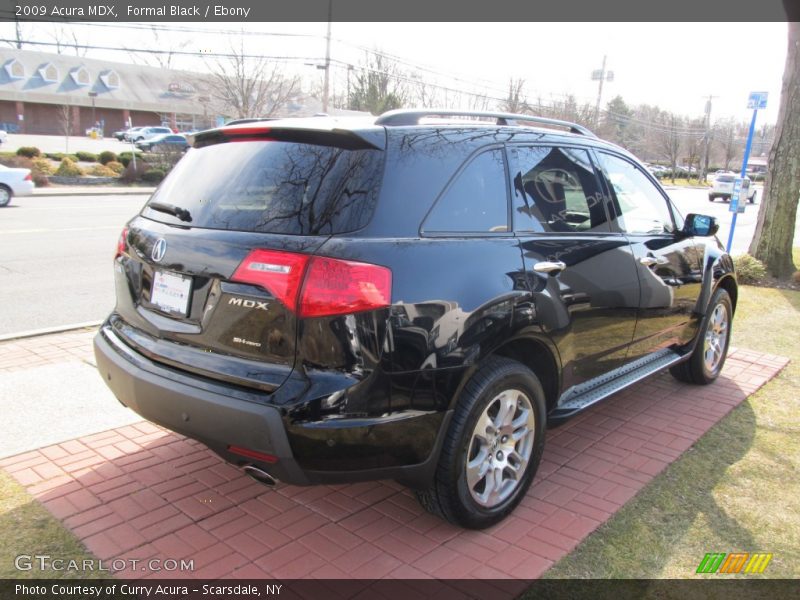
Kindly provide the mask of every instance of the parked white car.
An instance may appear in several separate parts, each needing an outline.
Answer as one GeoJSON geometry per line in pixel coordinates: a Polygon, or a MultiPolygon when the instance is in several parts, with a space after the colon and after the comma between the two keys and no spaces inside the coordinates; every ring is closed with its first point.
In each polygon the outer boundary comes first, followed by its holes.
{"type": "Polygon", "coordinates": [[[34,188],[34,183],[32,179],[31,170],[24,168],[10,168],[0,164],[0,207],[4,207],[9,204],[13,196],[21,196],[32,195],[34,188]]]}
{"type": "Polygon", "coordinates": [[[171,134],[174,132],[168,127],[160,127],[155,126],[151,127],[143,127],[137,131],[129,134],[128,135],[129,140],[136,142],[146,140],[157,135],[166,134],[171,134]]]}
{"type": "Polygon", "coordinates": [[[1,145],[7,142],[8,135],[6,131],[2,129],[0,129],[0,145],[1,145]]]}
{"type": "MultiPolygon", "coordinates": [[[[713,202],[717,198],[722,198],[726,203],[730,201],[733,193],[734,183],[737,176],[734,172],[724,172],[716,174],[711,188],[709,191],[709,201],[713,202]]],[[[749,178],[745,178],[745,182],[750,182],[747,198],[748,203],[755,203],[756,197],[756,190],[749,178]]]]}

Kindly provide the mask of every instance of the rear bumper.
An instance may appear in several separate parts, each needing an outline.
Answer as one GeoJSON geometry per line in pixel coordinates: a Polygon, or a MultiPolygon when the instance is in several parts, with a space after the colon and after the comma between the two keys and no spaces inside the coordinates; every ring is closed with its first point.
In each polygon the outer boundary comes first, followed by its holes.
{"type": "MultiPolygon", "coordinates": [[[[93,341],[98,371],[120,402],[148,420],[203,443],[226,460],[239,466],[254,465],[283,482],[298,485],[322,483],[338,483],[391,478],[412,487],[425,488],[432,481],[451,411],[366,419],[344,419],[288,424],[287,413],[291,406],[276,406],[234,397],[229,388],[152,361],[129,347],[108,327],[102,327],[93,341]],[[229,446],[238,446],[277,457],[277,462],[269,463],[240,456],[229,451],[229,446]],[[390,464],[376,459],[381,456],[406,457],[390,464]]],[[[296,405],[306,405],[308,398],[297,398],[296,405]]]]}
{"type": "Polygon", "coordinates": [[[120,402],[146,419],[173,431],[200,441],[232,463],[237,465],[254,464],[284,482],[301,485],[310,484],[309,480],[294,460],[278,409],[270,406],[240,400],[206,388],[196,387],[177,379],[171,370],[155,364],[128,348],[109,330],[104,328],[94,337],[94,350],[99,372],[120,402]],[[273,464],[245,458],[228,452],[228,445],[243,447],[277,457],[277,462],[273,464]]]}
{"type": "Polygon", "coordinates": [[[13,185],[13,192],[15,196],[25,196],[32,195],[35,187],[34,182],[28,180],[24,180],[13,185]]]}

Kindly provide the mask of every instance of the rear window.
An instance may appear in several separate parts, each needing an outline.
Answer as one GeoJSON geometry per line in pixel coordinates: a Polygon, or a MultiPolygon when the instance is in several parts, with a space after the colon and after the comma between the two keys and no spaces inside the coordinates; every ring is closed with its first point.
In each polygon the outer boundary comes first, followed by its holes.
{"type": "Polygon", "coordinates": [[[729,175],[721,175],[716,177],[716,181],[722,183],[730,183],[734,181],[736,177],[729,175]]]}
{"type": "Polygon", "coordinates": [[[203,228],[298,235],[338,234],[357,230],[367,224],[374,210],[380,178],[383,152],[376,150],[347,150],[335,147],[272,141],[239,141],[212,145],[188,152],[159,187],[143,210],[144,216],[153,220],[203,228]],[[151,203],[168,204],[189,212],[189,220],[181,220],[170,214],[148,208],[151,203]]]}

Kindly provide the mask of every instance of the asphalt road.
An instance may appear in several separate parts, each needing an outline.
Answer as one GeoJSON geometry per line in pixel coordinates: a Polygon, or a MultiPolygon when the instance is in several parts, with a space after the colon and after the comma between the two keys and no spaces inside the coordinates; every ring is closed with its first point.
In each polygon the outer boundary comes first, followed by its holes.
{"type": "Polygon", "coordinates": [[[125,222],[140,209],[148,196],[93,196],[59,197],[16,197],[9,206],[0,210],[0,335],[51,327],[101,320],[114,306],[112,259],[118,237],[125,222]]]}
{"type": "MultiPolygon", "coordinates": [[[[140,209],[148,196],[92,196],[15,198],[10,206],[0,210],[0,335],[32,330],[102,320],[114,306],[112,258],[118,236],[125,222],[140,209]]],[[[682,214],[695,213],[709,214],[718,218],[720,225],[719,238],[726,244],[732,215],[725,202],[708,202],[706,189],[680,189],[668,190],[682,214]]],[[[758,205],[747,205],[746,212],[738,216],[732,254],[737,255],[746,251],[755,229],[758,205]]],[[[800,215],[798,215],[796,240],[800,241],[800,215]]]]}
{"type": "MultiPolygon", "coordinates": [[[[680,212],[685,216],[690,213],[704,214],[716,217],[720,227],[718,237],[723,244],[727,244],[733,215],[729,210],[729,204],[719,199],[712,203],[708,201],[708,194],[706,190],[683,188],[667,189],[670,196],[680,212]]],[[[733,256],[746,253],[755,231],[760,199],[763,192],[762,186],[757,186],[756,204],[747,204],[744,213],[738,214],[731,252],[733,256]]],[[[800,240],[800,234],[796,234],[796,239],[800,240]]]]}

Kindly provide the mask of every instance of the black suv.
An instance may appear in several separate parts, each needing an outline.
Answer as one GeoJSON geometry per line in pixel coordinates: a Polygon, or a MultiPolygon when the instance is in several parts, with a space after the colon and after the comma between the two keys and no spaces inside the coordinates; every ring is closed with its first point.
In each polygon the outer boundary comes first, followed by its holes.
{"type": "Polygon", "coordinates": [[[543,451],[546,423],[555,423],[666,367],[682,381],[707,385],[717,377],[725,360],[738,289],[731,260],[714,236],[718,226],[710,216],[679,214],[656,180],[634,157],[576,124],[524,115],[403,110],[364,120],[314,118],[246,123],[196,134],[192,147],[121,234],[114,263],[117,305],[94,339],[98,370],[121,402],[151,421],[198,440],[263,483],[317,484],[391,478],[415,489],[425,509],[471,529],[495,524],[514,509],[531,483],[543,451]]]}

